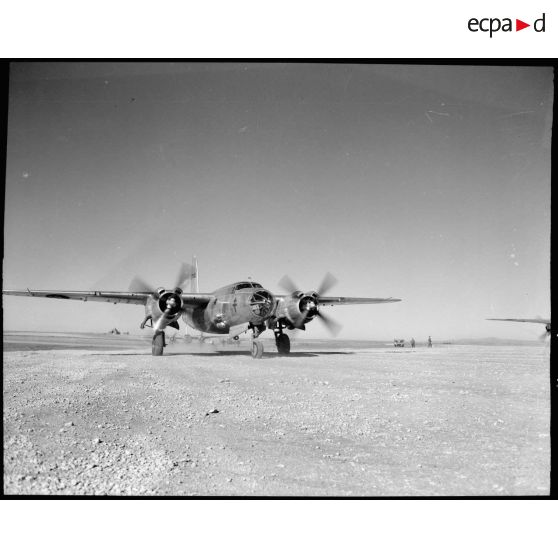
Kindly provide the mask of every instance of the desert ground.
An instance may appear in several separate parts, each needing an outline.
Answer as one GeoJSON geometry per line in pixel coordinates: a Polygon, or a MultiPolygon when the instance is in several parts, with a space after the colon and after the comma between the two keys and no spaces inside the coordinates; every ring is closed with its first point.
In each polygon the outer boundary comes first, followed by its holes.
{"type": "Polygon", "coordinates": [[[163,357],[151,357],[150,339],[133,336],[4,333],[3,376],[4,429],[4,494],[14,495],[339,496],[467,496],[548,495],[550,487],[550,428],[549,349],[541,344],[510,346],[442,345],[395,348],[387,343],[294,340],[290,356],[278,356],[271,338],[265,339],[266,352],[261,360],[251,359],[246,341],[238,345],[186,343],[179,341],[169,345],[163,357]]]}

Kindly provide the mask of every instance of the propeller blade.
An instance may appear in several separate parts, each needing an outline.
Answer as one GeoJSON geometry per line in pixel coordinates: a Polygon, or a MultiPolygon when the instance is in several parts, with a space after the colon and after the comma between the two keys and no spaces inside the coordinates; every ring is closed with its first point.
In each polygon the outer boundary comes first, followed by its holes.
{"type": "Polygon", "coordinates": [[[333,336],[335,336],[339,333],[342,328],[342,326],[334,320],[321,312],[316,315],[323,321],[324,325],[333,336]]]}
{"type": "Polygon", "coordinates": [[[165,328],[168,324],[170,314],[171,316],[172,311],[172,307],[168,306],[167,308],[160,317],[156,323],[154,327],[154,329],[165,329],[161,327],[164,323],[165,328]]]}
{"type": "Polygon", "coordinates": [[[183,262],[179,270],[174,284],[175,288],[179,288],[188,280],[194,275],[195,271],[194,267],[191,265],[183,262]]]}
{"type": "Polygon", "coordinates": [[[333,287],[338,281],[331,273],[327,272],[322,281],[317,291],[318,295],[323,295],[333,287]]]}
{"type": "Polygon", "coordinates": [[[296,285],[291,278],[287,275],[285,275],[278,283],[279,286],[289,293],[292,293],[299,290],[296,285]]]}
{"type": "Polygon", "coordinates": [[[307,309],[303,311],[298,319],[295,324],[294,324],[296,328],[298,328],[303,325],[306,319],[309,312],[309,309],[307,309]]]}
{"type": "Polygon", "coordinates": [[[156,291],[154,287],[153,287],[140,277],[136,275],[132,280],[129,287],[129,291],[134,292],[144,292],[155,293],[156,291]]]}

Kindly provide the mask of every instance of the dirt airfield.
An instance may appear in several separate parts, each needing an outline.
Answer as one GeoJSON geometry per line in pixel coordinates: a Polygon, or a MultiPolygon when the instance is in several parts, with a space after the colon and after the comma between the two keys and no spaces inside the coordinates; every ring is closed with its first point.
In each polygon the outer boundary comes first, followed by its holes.
{"type": "Polygon", "coordinates": [[[401,349],[367,342],[294,340],[290,357],[279,357],[271,339],[265,339],[266,352],[260,361],[250,358],[247,342],[237,345],[172,343],[163,357],[151,357],[150,340],[134,336],[9,334],[4,332],[4,493],[8,495],[175,495],[222,496],[391,496],[548,495],[550,486],[549,389],[549,350],[544,345],[510,346],[445,345],[401,349]]]}

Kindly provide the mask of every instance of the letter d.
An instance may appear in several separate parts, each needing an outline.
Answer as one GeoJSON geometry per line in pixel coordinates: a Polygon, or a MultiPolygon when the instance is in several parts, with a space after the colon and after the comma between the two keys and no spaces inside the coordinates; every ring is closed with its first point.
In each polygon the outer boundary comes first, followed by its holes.
{"type": "Polygon", "coordinates": [[[536,20],[535,21],[533,25],[535,31],[538,32],[545,32],[545,13],[543,13],[541,18],[540,18],[536,20]],[[539,22],[542,22],[542,26],[540,29],[538,26],[539,22]]]}

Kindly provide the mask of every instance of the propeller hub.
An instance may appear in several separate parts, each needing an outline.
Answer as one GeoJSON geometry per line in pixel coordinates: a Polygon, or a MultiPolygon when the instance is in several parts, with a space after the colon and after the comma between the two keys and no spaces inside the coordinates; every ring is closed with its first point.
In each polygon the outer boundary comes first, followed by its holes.
{"type": "Polygon", "coordinates": [[[173,315],[177,314],[181,311],[182,305],[182,301],[179,295],[172,291],[165,291],[163,288],[163,293],[160,293],[158,304],[161,311],[167,313],[167,315],[173,315]]]}
{"type": "Polygon", "coordinates": [[[303,295],[300,300],[299,305],[300,312],[304,314],[307,320],[311,319],[314,316],[318,313],[318,302],[317,293],[311,292],[303,295]]]}

